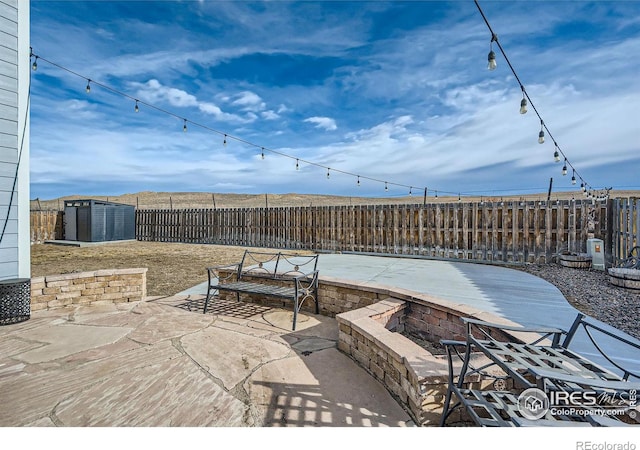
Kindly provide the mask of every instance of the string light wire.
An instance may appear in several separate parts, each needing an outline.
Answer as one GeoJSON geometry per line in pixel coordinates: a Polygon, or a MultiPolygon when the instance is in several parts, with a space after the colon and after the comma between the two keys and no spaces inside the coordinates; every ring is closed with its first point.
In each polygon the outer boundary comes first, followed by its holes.
{"type": "MultiPolygon", "coordinates": [[[[137,113],[140,106],[156,111],[183,121],[183,130],[185,130],[187,120],[191,126],[195,126],[207,131],[217,134],[223,137],[223,145],[226,145],[229,139],[261,150],[261,159],[266,152],[295,160],[298,164],[302,163],[327,170],[327,175],[330,171],[337,173],[358,178],[358,182],[362,179],[386,185],[388,187],[393,186],[410,190],[413,186],[395,182],[390,182],[378,178],[362,175],[347,171],[329,167],[321,164],[294,156],[253,143],[244,139],[210,127],[206,125],[187,119],[180,115],[145,101],[74,71],[57,63],[32,52],[30,56],[34,58],[34,63],[37,67],[36,61],[43,61],[57,68],[70,74],[85,80],[90,80],[90,83],[114,94],[130,100],[135,103],[134,109],[137,113]]],[[[454,192],[439,191],[442,193],[454,195],[454,192]]]]}
{"type": "MultiPolygon", "coordinates": [[[[319,163],[294,156],[256,144],[244,139],[213,128],[186,118],[173,112],[145,101],[74,71],[55,62],[36,54],[32,51],[30,56],[34,59],[33,65],[36,69],[38,60],[42,61],[63,71],[87,81],[87,85],[92,84],[114,94],[135,102],[134,111],[139,112],[139,105],[183,121],[183,131],[187,132],[187,121],[190,125],[224,137],[223,144],[226,148],[227,140],[231,139],[242,144],[260,149],[262,159],[264,159],[264,153],[267,152],[296,161],[296,166],[302,163],[306,165],[327,170],[327,179],[330,171],[344,175],[357,178],[357,187],[361,185],[360,180],[366,180],[384,185],[387,191],[390,185],[399,188],[408,189],[410,197],[414,186],[396,182],[392,182],[378,178],[363,175],[352,172],[329,167],[319,163]]],[[[438,193],[443,194],[468,196],[474,193],[462,193],[432,189],[435,193],[435,198],[438,199],[438,193]]],[[[496,35],[495,41],[503,56],[507,59],[496,35]]],[[[583,177],[579,177],[585,186],[584,192],[592,189],[584,182],[583,177]]],[[[539,116],[535,107],[529,98],[530,105],[539,116]]],[[[526,92],[522,86],[523,95],[530,98],[526,92]]],[[[571,166],[575,174],[579,176],[575,168],[571,166]]],[[[425,193],[429,188],[425,187],[425,193]]],[[[507,61],[510,67],[512,65],[507,61]]]]}
{"type": "Polygon", "coordinates": [[[491,43],[495,42],[497,46],[518,83],[523,93],[523,99],[520,105],[528,103],[540,120],[541,128],[539,135],[539,141],[542,145],[544,141],[545,131],[547,136],[551,139],[555,146],[555,152],[554,156],[556,162],[560,160],[558,153],[564,158],[565,164],[572,169],[574,176],[578,177],[588,190],[592,188],[589,185],[570,162],[543,120],[541,115],[534,104],[514,68],[507,56],[498,38],[490,24],[478,1],[479,0],[473,0],[491,34],[491,43]]]}

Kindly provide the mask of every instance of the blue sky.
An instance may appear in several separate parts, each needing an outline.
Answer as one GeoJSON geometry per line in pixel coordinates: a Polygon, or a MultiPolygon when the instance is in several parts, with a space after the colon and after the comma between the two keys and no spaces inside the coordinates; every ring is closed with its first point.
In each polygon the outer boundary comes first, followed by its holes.
{"type": "Polygon", "coordinates": [[[537,143],[540,120],[531,107],[526,115],[519,114],[522,90],[495,43],[498,69],[486,70],[491,34],[473,1],[332,2],[162,1],[31,1],[31,47],[41,58],[31,80],[31,197],[45,199],[66,195],[114,195],[144,191],[194,191],[248,193],[305,193],[384,197],[407,195],[409,189],[480,195],[501,195],[546,192],[551,177],[555,191],[579,190],[581,179],[593,188],[640,189],[640,121],[640,1],[479,1],[482,8],[525,89],[569,163],[568,176],[561,176],[562,162],[553,162],[554,142],[537,143]],[[579,173],[577,185],[571,186],[572,166],[579,173]],[[83,76],[79,77],[46,62],[44,58],[83,76]],[[140,99],[140,112],[134,112],[134,99],[140,99]],[[87,94],[87,79],[96,80],[87,94]]]}

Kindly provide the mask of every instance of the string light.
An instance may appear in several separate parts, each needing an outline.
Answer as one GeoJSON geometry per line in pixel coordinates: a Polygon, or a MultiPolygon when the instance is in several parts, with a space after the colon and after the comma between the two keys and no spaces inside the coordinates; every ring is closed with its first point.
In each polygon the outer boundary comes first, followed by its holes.
{"type": "Polygon", "coordinates": [[[435,190],[435,197],[437,200],[438,196],[438,192],[439,191],[435,190]]]}
{"type": "Polygon", "coordinates": [[[299,161],[300,160],[296,159],[296,164],[295,169],[298,170],[299,170],[299,161]]]}
{"type": "Polygon", "coordinates": [[[264,148],[265,147],[261,147],[261,159],[263,160],[265,159],[264,148]]]}
{"type": "Polygon", "coordinates": [[[357,187],[360,187],[360,176],[358,176],[357,179],[357,187]]]}
{"type": "Polygon", "coordinates": [[[182,119],[184,120],[183,127],[183,132],[187,132],[187,119],[182,119]]]}
{"type": "Polygon", "coordinates": [[[388,186],[386,180],[385,183],[385,187],[384,185],[385,192],[388,192],[388,186]]]}
{"type": "Polygon", "coordinates": [[[567,175],[567,161],[565,157],[565,160],[564,165],[562,169],[562,174],[563,176],[567,175]]]}
{"type": "Polygon", "coordinates": [[[527,112],[527,100],[525,94],[524,87],[522,87],[523,98],[522,99],[520,105],[520,114],[526,114],[527,112]]]}
{"type": "Polygon", "coordinates": [[[32,69],[33,71],[37,71],[38,66],[37,64],[38,56],[35,56],[35,58],[32,64],[32,69]]]}
{"type": "Polygon", "coordinates": [[[572,173],[571,184],[573,185],[577,184],[576,183],[575,171],[574,169],[572,173]]]}
{"type": "Polygon", "coordinates": [[[488,55],[488,70],[492,71],[496,69],[497,65],[495,51],[494,53],[492,45],[494,41],[497,41],[497,36],[493,33],[492,36],[490,43],[490,51],[488,55]]]}
{"type": "Polygon", "coordinates": [[[543,144],[545,142],[544,123],[541,119],[540,124],[541,122],[541,129],[539,133],[538,142],[539,144],[543,144]]]}
{"type": "Polygon", "coordinates": [[[224,134],[223,142],[223,146],[226,147],[227,143],[227,134],[224,134]]]}
{"type": "MultiPolygon", "coordinates": [[[[580,178],[583,183],[586,184],[581,176],[576,172],[574,167],[568,160],[566,156],[555,140],[549,129],[544,123],[542,117],[524,88],[524,86],[506,54],[487,18],[479,4],[478,0],[473,0],[486,25],[492,36],[490,47],[493,51],[492,43],[495,42],[510,69],[519,85],[522,91],[523,95],[520,112],[522,114],[526,113],[527,106],[531,107],[540,120],[541,128],[539,133],[538,142],[543,145],[546,133],[552,139],[555,145],[554,160],[559,163],[561,156],[565,158],[565,164],[568,164],[572,169],[576,177],[580,178]]],[[[493,59],[495,62],[495,54],[493,59]]]]}
{"type": "Polygon", "coordinates": [[[330,168],[327,168],[327,172],[326,177],[328,180],[330,177],[330,168]]]}
{"type": "Polygon", "coordinates": [[[91,89],[90,84],[91,80],[89,79],[87,80],[86,91],[88,93],[90,93],[91,89]]]}
{"type": "Polygon", "coordinates": [[[138,100],[135,100],[135,103],[134,110],[136,113],[139,112],[138,100]]]}
{"type": "Polygon", "coordinates": [[[410,187],[409,192],[408,196],[409,195],[411,198],[412,194],[412,187],[410,187]]]}
{"type": "Polygon", "coordinates": [[[458,197],[458,202],[461,202],[461,196],[459,192],[458,197]]]}

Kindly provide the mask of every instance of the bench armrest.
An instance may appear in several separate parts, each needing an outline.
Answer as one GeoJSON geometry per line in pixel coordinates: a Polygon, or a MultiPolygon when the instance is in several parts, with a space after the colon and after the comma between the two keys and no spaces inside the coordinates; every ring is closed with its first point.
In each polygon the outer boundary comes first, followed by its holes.
{"type": "Polygon", "coordinates": [[[234,269],[231,273],[221,280],[230,280],[234,277],[238,278],[238,269],[241,267],[242,263],[232,263],[228,264],[212,266],[205,268],[207,269],[208,281],[210,287],[213,281],[217,279],[218,285],[221,279],[219,275],[219,270],[224,269],[234,269]]]}
{"type": "Polygon", "coordinates": [[[562,372],[534,367],[528,369],[537,379],[542,381],[546,380],[553,384],[560,381],[562,385],[568,384],[582,386],[586,389],[592,388],[596,389],[609,389],[619,391],[632,391],[630,390],[640,391],[640,382],[617,381],[589,378],[571,375],[562,372]]]}
{"type": "Polygon", "coordinates": [[[562,336],[566,335],[566,331],[562,329],[553,327],[526,327],[498,324],[472,318],[462,317],[461,319],[466,326],[467,330],[467,339],[471,341],[475,341],[473,332],[474,328],[487,339],[491,340],[495,340],[489,331],[492,329],[500,331],[514,338],[519,340],[523,343],[534,345],[540,345],[546,339],[551,339],[551,347],[559,347],[562,336]],[[513,333],[524,334],[535,334],[539,336],[530,342],[525,342],[521,339],[513,335],[513,333]]]}
{"type": "Polygon", "coordinates": [[[566,334],[566,331],[562,329],[553,327],[526,327],[505,325],[488,322],[477,319],[462,317],[461,320],[466,324],[471,324],[490,328],[494,328],[507,331],[527,332],[551,334],[551,333],[566,334]]]}

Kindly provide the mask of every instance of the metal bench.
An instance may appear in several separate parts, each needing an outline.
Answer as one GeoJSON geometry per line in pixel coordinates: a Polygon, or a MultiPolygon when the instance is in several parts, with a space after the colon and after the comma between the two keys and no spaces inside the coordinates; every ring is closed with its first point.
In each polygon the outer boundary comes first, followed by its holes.
{"type": "MultiPolygon", "coordinates": [[[[637,354],[636,360],[640,360],[640,342],[623,333],[602,325],[583,314],[578,314],[568,332],[557,328],[530,328],[500,325],[463,317],[467,334],[466,341],[441,340],[447,351],[449,370],[448,386],[440,425],[444,427],[447,419],[455,408],[463,406],[477,425],[484,426],[544,426],[589,424],[595,426],[625,425],[618,416],[608,417],[577,413],[555,416],[549,411],[537,421],[523,416],[516,400],[527,389],[536,388],[546,393],[553,391],[601,393],[605,398],[620,397],[623,391],[634,391],[640,388],[640,383],[630,382],[630,378],[640,379],[640,375],[606,353],[601,344],[602,339],[611,339],[629,349],[629,355],[637,354]],[[616,368],[616,372],[607,369],[591,361],[569,348],[579,330],[583,330],[601,355],[616,368]],[[496,379],[494,386],[507,387],[507,380],[514,385],[509,389],[471,389],[469,383],[474,375],[486,380],[496,379]],[[485,363],[474,365],[470,362],[473,353],[485,355],[485,363]],[[454,355],[463,363],[459,374],[454,374],[454,355]],[[458,402],[451,406],[452,395],[458,402]]],[[[629,410],[629,417],[633,418],[638,412],[629,410]]],[[[636,407],[635,403],[627,406],[636,407]]]]}
{"type": "Polygon", "coordinates": [[[304,303],[308,300],[315,302],[315,313],[319,315],[318,292],[318,282],[319,272],[317,268],[318,255],[298,255],[294,254],[257,252],[246,250],[241,261],[237,263],[211,267],[207,267],[208,279],[208,288],[203,312],[206,313],[210,300],[221,291],[235,292],[240,302],[240,294],[250,294],[293,301],[293,318],[292,331],[296,329],[297,315],[304,303]]]}

